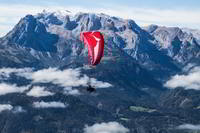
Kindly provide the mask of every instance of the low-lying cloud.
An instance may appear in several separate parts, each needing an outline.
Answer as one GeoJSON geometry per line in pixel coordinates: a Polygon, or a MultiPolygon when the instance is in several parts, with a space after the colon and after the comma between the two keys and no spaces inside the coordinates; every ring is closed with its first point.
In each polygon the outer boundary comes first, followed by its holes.
{"type": "Polygon", "coordinates": [[[82,94],[78,91],[80,90],[74,89],[71,88],[73,87],[68,87],[64,88],[64,94],[68,95],[72,95],[76,96],[82,94]]]}
{"type": "Polygon", "coordinates": [[[13,106],[9,104],[0,104],[0,114],[2,111],[11,110],[13,109],[13,106]]]}
{"type": "Polygon", "coordinates": [[[30,87],[28,86],[18,86],[15,84],[0,83],[0,95],[3,95],[11,93],[22,93],[30,87]]]}
{"type": "Polygon", "coordinates": [[[81,73],[80,69],[70,69],[60,70],[56,68],[51,68],[34,71],[30,68],[21,69],[11,68],[4,68],[0,69],[0,76],[8,77],[13,73],[19,76],[23,77],[27,79],[32,80],[32,83],[52,83],[58,85],[62,87],[75,87],[84,86],[88,86],[88,83],[97,88],[107,88],[112,86],[110,83],[99,81],[98,80],[94,78],[90,78],[86,75],[81,73]]]}
{"type": "Polygon", "coordinates": [[[4,111],[12,111],[14,113],[20,113],[27,112],[20,106],[13,106],[9,104],[0,104],[0,113],[4,111]]]}
{"type": "Polygon", "coordinates": [[[14,113],[23,113],[27,111],[20,106],[17,106],[13,108],[12,111],[14,113]]]}
{"type": "MultiPolygon", "coordinates": [[[[90,78],[86,75],[81,73],[81,69],[70,69],[60,70],[56,68],[40,69],[42,70],[35,71],[34,72],[32,68],[23,68],[25,69],[19,68],[21,69],[13,68],[1,68],[0,71],[0,79],[4,77],[4,80],[9,78],[11,74],[25,78],[32,81],[30,85],[26,86],[18,86],[15,84],[0,83],[0,95],[3,95],[11,93],[22,93],[27,90],[28,90],[31,84],[44,83],[51,83],[59,86],[63,88],[64,89],[64,93],[68,95],[80,95],[80,90],[74,88],[82,86],[84,87],[88,86],[88,84],[96,88],[104,88],[113,87],[110,83],[99,81],[98,80],[94,78],[90,78]]],[[[44,87],[36,86],[26,93],[29,96],[37,97],[50,96],[54,95],[54,93],[46,90],[44,87]]]]}
{"type": "Polygon", "coordinates": [[[60,102],[53,101],[51,102],[46,102],[43,101],[39,102],[35,102],[33,103],[33,107],[38,108],[65,108],[66,106],[64,103],[60,102]]]}
{"type": "Polygon", "coordinates": [[[124,126],[117,122],[110,122],[106,123],[97,123],[91,126],[86,125],[84,129],[84,133],[128,133],[129,131],[130,130],[124,127],[124,126]]]}
{"type": "Polygon", "coordinates": [[[15,68],[1,68],[0,71],[0,78],[6,78],[10,77],[10,74],[14,73],[18,74],[19,73],[25,73],[30,72],[33,70],[30,68],[17,68],[19,69],[15,68]]]}
{"type": "Polygon", "coordinates": [[[106,82],[98,81],[96,79],[92,78],[90,80],[90,84],[96,88],[108,88],[113,86],[111,84],[106,82]]]}
{"type": "Polygon", "coordinates": [[[200,67],[196,67],[192,68],[191,70],[189,70],[188,74],[176,75],[174,76],[164,84],[165,87],[172,88],[182,87],[186,89],[189,89],[200,90],[200,67]]]}
{"type": "Polygon", "coordinates": [[[176,128],[181,129],[194,130],[200,130],[200,125],[186,124],[184,124],[179,126],[176,128]]]}
{"type": "Polygon", "coordinates": [[[28,96],[39,97],[51,96],[55,94],[49,91],[45,90],[45,87],[37,86],[35,86],[28,92],[27,93],[28,96]]]}
{"type": "Polygon", "coordinates": [[[62,71],[57,69],[58,68],[47,68],[49,69],[44,69],[24,75],[27,78],[32,80],[34,84],[35,83],[53,83],[59,85],[63,87],[69,87],[84,86],[88,84],[89,78],[85,75],[81,76],[80,71],[77,69],[67,69],[62,71]]]}
{"type": "Polygon", "coordinates": [[[47,68],[49,69],[45,69],[39,70],[35,72],[28,73],[24,73],[20,74],[20,75],[32,80],[34,84],[35,83],[53,83],[59,85],[63,87],[73,87],[84,86],[88,86],[89,81],[93,86],[94,86],[97,88],[104,88],[111,87],[112,85],[108,83],[100,81],[95,80],[97,79],[91,78],[90,78],[86,75],[82,75],[80,70],[78,69],[71,69],[59,70],[56,68],[47,68]]]}

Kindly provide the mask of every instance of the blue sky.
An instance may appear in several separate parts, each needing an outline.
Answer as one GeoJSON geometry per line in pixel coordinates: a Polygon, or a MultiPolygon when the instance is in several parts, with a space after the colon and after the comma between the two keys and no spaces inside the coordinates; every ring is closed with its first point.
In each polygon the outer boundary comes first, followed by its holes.
{"type": "Polygon", "coordinates": [[[72,5],[75,6],[92,7],[97,7],[100,5],[113,4],[118,6],[123,5],[129,6],[132,7],[144,7],[168,9],[171,8],[175,8],[194,9],[199,9],[200,1],[198,0],[186,0],[188,1],[180,0],[169,0],[165,1],[159,0],[8,0],[1,0],[0,3],[3,4],[26,4],[37,5],[41,5],[48,6],[49,4],[53,4],[57,5],[66,6],[72,5]]]}
{"type": "Polygon", "coordinates": [[[0,0],[0,36],[5,35],[8,31],[12,29],[14,25],[18,22],[20,18],[24,17],[27,14],[35,14],[42,11],[43,9],[58,10],[69,10],[74,13],[79,12],[93,12],[98,13],[102,12],[109,15],[114,16],[118,16],[124,18],[134,19],[138,25],[145,26],[151,24],[155,24],[169,26],[176,26],[181,27],[196,28],[200,29],[200,0],[189,0],[185,1],[181,0],[169,0],[165,1],[159,0],[8,0],[0,0]]]}

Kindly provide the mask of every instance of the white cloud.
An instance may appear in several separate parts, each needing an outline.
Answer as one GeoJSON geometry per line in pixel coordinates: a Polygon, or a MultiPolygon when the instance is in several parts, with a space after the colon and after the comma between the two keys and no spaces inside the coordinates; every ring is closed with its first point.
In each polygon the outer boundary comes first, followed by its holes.
{"type": "Polygon", "coordinates": [[[45,90],[45,87],[35,86],[28,92],[27,93],[28,96],[38,97],[51,96],[55,94],[49,91],[45,90]]]}
{"type": "Polygon", "coordinates": [[[106,123],[97,123],[91,126],[86,125],[84,129],[84,133],[128,133],[129,131],[130,130],[124,127],[124,126],[117,122],[110,122],[106,123]]]}
{"type": "Polygon", "coordinates": [[[12,111],[14,113],[20,113],[27,112],[20,106],[13,107],[12,105],[8,104],[0,104],[0,113],[3,111],[7,111],[5,110],[12,111]]]}
{"type": "Polygon", "coordinates": [[[18,86],[14,84],[0,83],[0,95],[3,95],[11,93],[22,93],[30,87],[28,86],[22,86],[18,87],[18,86]]]}
{"type": "Polygon", "coordinates": [[[78,91],[80,90],[74,89],[71,88],[73,87],[68,87],[64,88],[64,94],[68,95],[72,95],[76,96],[82,94],[78,91]]]}
{"type": "Polygon", "coordinates": [[[17,107],[14,107],[12,111],[14,112],[12,113],[22,113],[27,111],[25,110],[20,106],[15,106],[17,107]]]}
{"type": "Polygon", "coordinates": [[[0,71],[0,77],[6,78],[10,77],[10,74],[14,73],[18,74],[23,73],[29,73],[33,70],[30,68],[1,68],[0,71]]]}
{"type": "Polygon", "coordinates": [[[65,108],[66,106],[64,103],[60,102],[52,101],[54,102],[46,102],[42,101],[40,102],[34,102],[33,105],[35,108],[65,108]]]}
{"type": "Polygon", "coordinates": [[[78,69],[71,69],[59,70],[56,68],[47,68],[49,69],[44,69],[33,72],[24,73],[20,73],[20,76],[23,76],[33,81],[33,83],[53,83],[59,85],[63,87],[71,87],[88,86],[89,81],[93,86],[94,86],[97,88],[104,88],[111,87],[112,85],[108,83],[100,81],[95,80],[97,79],[91,78],[91,79],[86,75],[82,75],[80,70],[78,69]]]}
{"type": "Polygon", "coordinates": [[[181,129],[194,130],[200,130],[200,125],[196,125],[188,124],[184,124],[179,126],[176,128],[181,129]]]}
{"type": "MultiPolygon", "coordinates": [[[[14,74],[18,76],[23,77],[27,79],[32,80],[32,83],[52,83],[60,86],[64,88],[64,93],[70,95],[78,95],[80,94],[79,90],[75,89],[73,88],[82,86],[85,87],[89,85],[87,84],[90,84],[96,88],[104,88],[113,87],[110,83],[99,81],[98,80],[94,78],[90,78],[86,75],[81,73],[80,69],[70,69],[60,70],[56,68],[51,68],[34,71],[30,68],[19,69],[15,68],[3,68],[1,69],[0,70],[0,77],[6,79],[11,76],[10,75],[10,74],[14,74]]],[[[23,92],[29,88],[29,86],[25,87],[17,87],[16,85],[12,85],[4,83],[0,84],[0,95],[6,94],[8,93],[19,92],[19,93],[23,92]]],[[[53,93],[46,90],[42,87],[36,86],[38,87],[34,87],[26,94],[29,96],[33,96],[37,97],[53,95],[53,93]]]]}
{"type": "Polygon", "coordinates": [[[151,24],[155,24],[169,26],[187,27],[192,28],[200,28],[200,24],[198,23],[200,20],[199,16],[200,10],[195,10],[175,9],[159,9],[153,8],[133,7],[121,6],[117,6],[113,7],[112,5],[109,6],[113,8],[102,8],[94,9],[97,13],[101,12],[114,16],[118,16],[122,18],[128,19],[132,19],[136,21],[139,25],[144,26],[151,24]]]}
{"type": "Polygon", "coordinates": [[[7,34],[9,30],[10,31],[13,27],[12,25],[1,24],[0,22],[0,29],[1,29],[0,33],[0,37],[1,37],[7,34]]]}
{"type": "Polygon", "coordinates": [[[77,69],[67,69],[62,71],[55,68],[47,68],[49,69],[44,69],[31,73],[30,73],[29,77],[27,74],[26,78],[33,80],[33,83],[47,83],[51,82],[55,84],[59,85],[63,87],[68,87],[73,86],[71,87],[80,86],[85,86],[87,83],[89,79],[86,75],[82,76],[81,75],[79,70],[77,69]]]}
{"type": "MultiPolygon", "coordinates": [[[[197,23],[200,19],[200,18],[197,18],[197,17],[200,12],[200,10],[196,11],[184,10],[177,10],[173,9],[165,10],[159,9],[141,8],[123,8],[126,10],[116,10],[114,11],[110,10],[109,12],[113,14],[118,15],[124,18],[131,18],[135,20],[136,22],[141,23],[152,24],[152,23],[164,25],[171,26],[183,26],[187,27],[188,26],[192,26],[193,24],[197,24],[197,23]],[[128,9],[128,13],[127,11],[128,9]],[[125,14],[127,15],[124,15],[125,14]]],[[[200,25],[197,26],[200,28],[200,25]]]]}
{"type": "Polygon", "coordinates": [[[12,111],[14,113],[20,113],[27,112],[20,106],[13,107],[12,105],[8,104],[0,104],[0,114],[3,110],[4,111],[8,110],[6,111],[12,111]]]}
{"type": "Polygon", "coordinates": [[[200,67],[194,67],[194,68],[190,70],[188,74],[178,75],[173,76],[173,77],[164,84],[165,87],[173,88],[182,87],[186,89],[191,89],[200,90],[200,67]]]}
{"type": "Polygon", "coordinates": [[[90,80],[91,85],[95,87],[96,88],[108,88],[113,86],[111,84],[106,82],[98,81],[96,79],[92,78],[90,80]]]}
{"type": "Polygon", "coordinates": [[[0,112],[7,110],[12,110],[13,108],[13,106],[9,104],[0,104],[0,112]]]}

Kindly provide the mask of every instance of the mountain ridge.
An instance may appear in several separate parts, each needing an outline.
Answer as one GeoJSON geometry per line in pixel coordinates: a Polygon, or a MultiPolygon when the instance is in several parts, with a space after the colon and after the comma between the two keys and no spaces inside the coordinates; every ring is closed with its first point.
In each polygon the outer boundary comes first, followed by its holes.
{"type": "MultiPolygon", "coordinates": [[[[154,43],[153,37],[147,32],[138,26],[134,21],[129,19],[125,20],[120,18],[114,17],[109,16],[104,14],[97,14],[89,13],[91,14],[83,13],[79,13],[73,16],[65,15],[67,16],[56,16],[55,12],[51,13],[43,12],[31,17],[39,24],[34,25],[35,31],[31,30],[25,34],[23,34],[24,28],[20,27],[20,23],[23,23],[27,24],[27,22],[20,22],[10,33],[1,39],[1,44],[5,44],[14,43],[18,45],[24,45],[26,49],[28,47],[34,50],[44,51],[46,48],[46,52],[50,52],[50,54],[56,52],[55,49],[58,50],[56,55],[58,60],[62,58],[66,58],[65,55],[66,51],[70,52],[72,56],[73,55],[87,55],[83,53],[87,52],[80,47],[81,42],[79,40],[79,36],[80,32],[84,31],[93,30],[100,30],[103,34],[104,32],[106,47],[111,50],[115,47],[118,47],[124,51],[129,55],[142,64],[147,63],[153,69],[156,67],[152,67],[158,64],[162,66],[159,68],[167,66],[165,69],[178,69],[173,60],[166,55],[163,51],[160,51],[154,43]],[[20,40],[28,40],[28,35],[32,37],[30,42],[24,42],[20,40]],[[13,39],[16,37],[16,33],[19,33],[19,37],[17,39],[13,39]],[[10,35],[12,42],[8,41],[10,35]],[[37,27],[42,28],[39,32],[37,27]],[[167,63],[165,63],[161,60],[166,60],[167,63]],[[34,40],[33,35],[37,37],[34,40]],[[40,35],[43,39],[39,39],[40,35]],[[71,45],[77,43],[73,47],[71,45]],[[21,30],[22,33],[17,32],[21,30]],[[37,49],[38,46],[41,49],[37,49]],[[66,48],[70,46],[72,48],[66,48]],[[37,45],[34,44],[36,41],[37,45]],[[54,49],[53,52],[50,51],[54,49]],[[150,51],[155,51],[153,53],[150,51]],[[44,42],[46,45],[45,47],[44,42]]],[[[26,16],[25,19],[30,17],[31,16],[26,16]]],[[[112,53],[112,51],[108,53],[112,53]]]]}

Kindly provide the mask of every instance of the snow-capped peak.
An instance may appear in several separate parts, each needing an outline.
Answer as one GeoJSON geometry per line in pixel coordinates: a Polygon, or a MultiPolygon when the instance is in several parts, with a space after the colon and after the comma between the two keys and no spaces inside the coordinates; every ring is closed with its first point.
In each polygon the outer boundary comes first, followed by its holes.
{"type": "Polygon", "coordinates": [[[61,21],[63,22],[65,20],[66,16],[72,16],[73,15],[71,11],[67,10],[56,10],[47,9],[43,10],[40,14],[39,12],[37,15],[34,16],[37,18],[42,18],[49,19],[56,18],[61,21]]]}
{"type": "Polygon", "coordinates": [[[72,14],[73,13],[69,10],[55,10],[45,9],[41,12],[44,14],[55,14],[57,16],[64,16],[72,14]]]}

